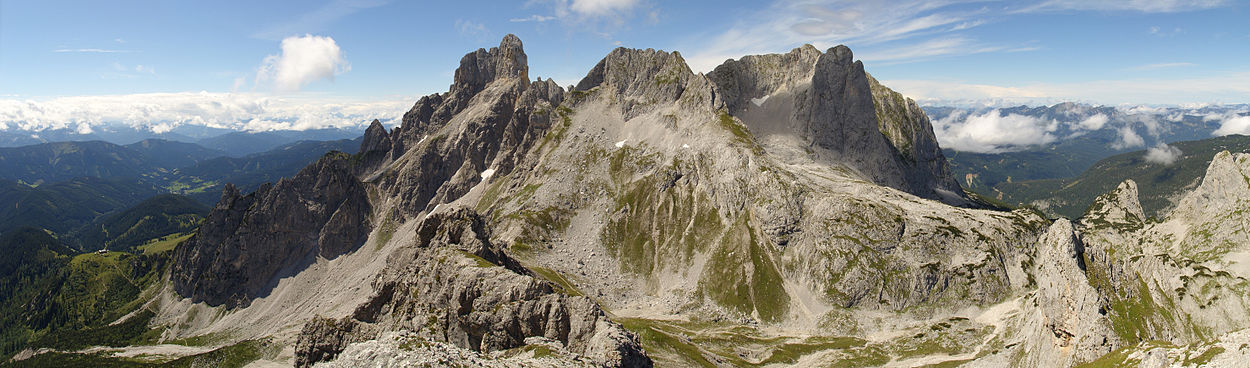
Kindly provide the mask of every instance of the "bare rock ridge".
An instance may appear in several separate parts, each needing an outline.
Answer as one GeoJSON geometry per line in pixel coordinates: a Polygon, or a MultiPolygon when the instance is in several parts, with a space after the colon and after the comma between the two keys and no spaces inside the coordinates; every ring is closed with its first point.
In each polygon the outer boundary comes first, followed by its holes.
{"type": "Polygon", "coordinates": [[[785,54],[753,55],[726,62],[707,75],[715,84],[731,114],[743,120],[752,131],[766,140],[770,135],[785,136],[827,161],[847,164],[877,184],[896,188],[924,198],[939,199],[952,204],[964,204],[968,201],[952,175],[935,137],[928,119],[914,102],[880,85],[864,71],[862,62],[854,61],[852,51],[844,46],[833,47],[823,53],[808,44],[785,54]]]}
{"type": "Polygon", "coordinates": [[[316,257],[333,258],[352,251],[363,243],[371,229],[372,211],[365,187],[354,177],[347,154],[332,152],[302,170],[294,177],[263,186],[255,192],[242,196],[233,185],[227,185],[220,200],[195,236],[177,248],[174,254],[171,278],[176,292],[195,301],[212,305],[245,306],[254,298],[268,293],[277,277],[296,273],[316,257]]]}
{"type": "Polygon", "coordinates": [[[564,97],[565,91],[552,80],[529,82],[525,54],[519,39],[509,34],[497,48],[470,53],[462,59],[449,92],[422,97],[404,117],[402,125],[389,134],[392,145],[388,161],[389,169],[376,179],[384,192],[400,194],[400,210],[405,214],[414,215],[460,197],[482,180],[481,173],[489,171],[499,175],[508,174],[528,149],[543,136],[547,129],[560,120],[556,108],[564,97]]]}
{"type": "Polygon", "coordinates": [[[379,331],[417,331],[420,336],[431,341],[445,342],[473,351],[492,352],[526,345],[526,339],[537,337],[560,344],[568,350],[601,367],[649,367],[652,363],[642,350],[636,337],[608,319],[595,302],[585,296],[571,296],[557,292],[551,283],[539,279],[491,242],[483,219],[470,209],[434,212],[418,226],[418,240],[392,255],[373,287],[378,292],[358,307],[353,316],[339,320],[316,319],[306,324],[296,345],[297,366],[305,366],[333,358],[351,343],[374,339],[379,331]]]}

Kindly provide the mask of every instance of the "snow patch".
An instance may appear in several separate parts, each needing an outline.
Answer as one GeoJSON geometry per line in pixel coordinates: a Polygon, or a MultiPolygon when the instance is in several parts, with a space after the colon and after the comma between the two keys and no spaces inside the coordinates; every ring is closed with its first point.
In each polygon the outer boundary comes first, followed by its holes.
{"type": "Polygon", "coordinates": [[[766,100],[772,95],[765,95],[765,96],[758,98],[752,98],[751,100],[752,104],[753,104],[758,107],[767,101],[766,100]]]}
{"type": "Polygon", "coordinates": [[[483,171],[480,175],[483,181],[488,179],[495,173],[495,169],[491,168],[493,169],[488,169],[484,171],[483,171]]]}
{"type": "Polygon", "coordinates": [[[623,140],[615,143],[615,147],[619,148],[623,148],[627,140],[623,140]]]}
{"type": "Polygon", "coordinates": [[[684,149],[690,149],[690,146],[687,144],[683,144],[682,147],[684,149]]]}

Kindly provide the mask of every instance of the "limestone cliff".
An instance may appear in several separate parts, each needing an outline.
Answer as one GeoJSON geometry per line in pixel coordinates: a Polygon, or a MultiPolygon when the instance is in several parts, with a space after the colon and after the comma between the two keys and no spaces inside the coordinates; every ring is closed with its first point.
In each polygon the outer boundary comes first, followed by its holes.
{"type": "Polygon", "coordinates": [[[371,229],[372,210],[365,187],[354,177],[347,154],[333,152],[302,170],[294,177],[263,186],[255,192],[243,196],[233,185],[227,185],[219,202],[194,237],[177,248],[173,256],[171,279],[175,291],[181,296],[213,305],[246,306],[251,299],[267,294],[279,277],[295,274],[316,258],[334,258],[354,250],[364,242],[371,229]]]}

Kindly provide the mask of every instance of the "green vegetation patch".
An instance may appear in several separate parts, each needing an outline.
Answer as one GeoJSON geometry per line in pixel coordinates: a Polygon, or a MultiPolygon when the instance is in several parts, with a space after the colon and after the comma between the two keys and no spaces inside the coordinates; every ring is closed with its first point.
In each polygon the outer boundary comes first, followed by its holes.
{"type": "Polygon", "coordinates": [[[705,251],[720,237],[724,227],[719,214],[704,194],[697,192],[693,186],[676,184],[670,175],[655,174],[627,185],[616,199],[616,215],[609,219],[601,235],[601,240],[608,250],[616,255],[624,270],[641,275],[649,275],[658,270],[667,267],[680,267],[688,265],[695,253],[705,251]]]}
{"type": "Polygon", "coordinates": [[[747,146],[756,154],[763,154],[763,149],[755,141],[754,137],[750,131],[745,126],[740,123],[726,111],[720,111],[717,119],[720,126],[733,135],[737,141],[747,146]]]}
{"type": "Polygon", "coordinates": [[[785,319],[789,311],[790,298],[783,285],[783,280],[773,260],[772,252],[757,240],[755,232],[749,224],[748,215],[743,214],[719,241],[719,246],[713,253],[704,269],[699,285],[701,291],[716,303],[729,309],[747,315],[757,314],[758,318],[766,322],[779,322],[785,319]]]}

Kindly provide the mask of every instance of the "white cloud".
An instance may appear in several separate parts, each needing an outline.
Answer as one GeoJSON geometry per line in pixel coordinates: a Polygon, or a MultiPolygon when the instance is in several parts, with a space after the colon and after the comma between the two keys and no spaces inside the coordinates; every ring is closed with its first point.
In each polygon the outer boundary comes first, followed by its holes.
{"type": "Polygon", "coordinates": [[[293,92],[314,81],[321,79],[327,79],[333,81],[336,76],[350,71],[351,66],[344,57],[343,52],[332,38],[323,36],[304,35],[289,37],[282,40],[280,54],[267,56],[257,72],[256,81],[258,85],[265,84],[280,92],[293,92]]]}
{"type": "Polygon", "coordinates": [[[1196,102],[1237,102],[1250,100],[1250,72],[1242,71],[1200,78],[1180,79],[1163,79],[1163,74],[1157,79],[1096,80],[1066,83],[1037,83],[1014,85],[996,85],[972,84],[954,80],[883,80],[882,83],[924,104],[946,104],[952,101],[1006,100],[1019,104],[1049,104],[1057,101],[1083,101],[1111,105],[1125,103],[1144,104],[1172,104],[1196,102]]]}
{"type": "Polygon", "coordinates": [[[1197,64],[1186,62],[1177,62],[1173,63],[1162,63],[1148,64],[1134,67],[1129,70],[1141,71],[1145,71],[1168,68],[1187,67],[1191,66],[1195,66],[1197,64]]]}
{"type": "Polygon", "coordinates": [[[945,118],[934,121],[934,130],[941,146],[962,151],[992,153],[1013,151],[1023,149],[1029,146],[1051,143],[1057,138],[1052,134],[1058,127],[1058,122],[1053,120],[1049,121],[1040,118],[1014,114],[1002,115],[998,109],[978,115],[970,115],[965,112],[956,112],[945,118]]]}
{"type": "Polygon", "coordinates": [[[544,22],[556,19],[554,16],[546,16],[535,14],[529,17],[523,18],[513,18],[508,21],[512,22],[544,22]]]}
{"type": "Polygon", "coordinates": [[[1119,139],[1111,144],[1111,148],[1118,150],[1130,148],[1141,147],[1145,145],[1145,140],[1130,126],[1126,125],[1118,129],[1119,139]]]}
{"type": "Polygon", "coordinates": [[[1250,135],[1250,116],[1237,116],[1233,117],[1226,117],[1219,128],[1214,131],[1212,135],[1221,136],[1235,134],[1250,135]]]}
{"type": "Polygon", "coordinates": [[[1182,151],[1175,147],[1160,143],[1157,145],[1148,149],[1144,157],[1147,162],[1163,165],[1165,166],[1174,164],[1182,155],[1182,151]]]}
{"type": "Polygon", "coordinates": [[[1077,123],[1076,126],[1082,129],[1089,130],[1098,130],[1102,128],[1108,121],[1107,115],[1100,113],[1093,115],[1088,117],[1077,123]]]}
{"type": "Polygon", "coordinates": [[[342,98],[324,99],[301,97],[277,97],[251,93],[244,94],[234,93],[171,93],[62,97],[45,100],[0,99],[0,123],[15,129],[30,131],[41,131],[47,129],[98,129],[101,125],[120,124],[156,132],[167,132],[178,126],[189,125],[240,130],[347,128],[365,126],[375,118],[385,121],[398,121],[411,106],[415,98],[403,97],[373,101],[346,101],[342,98]]]}
{"type": "Polygon", "coordinates": [[[851,45],[866,60],[887,60],[898,61],[937,56],[998,51],[1022,50],[1021,48],[986,44],[965,36],[961,32],[985,24],[993,14],[984,8],[971,10],[959,0],[931,1],[918,0],[868,1],[857,2],[833,0],[817,0],[801,2],[776,1],[771,7],[754,12],[751,17],[742,18],[730,28],[708,42],[701,38],[698,45],[692,45],[687,60],[695,71],[708,71],[728,59],[750,54],[779,52],[808,43],[823,49],[839,44],[851,45]]]}
{"type": "Polygon", "coordinates": [[[89,123],[84,122],[80,122],[75,130],[77,134],[85,135],[93,133],[93,130],[89,123]]]}
{"type": "Polygon", "coordinates": [[[638,4],[638,0],[573,0],[569,10],[587,16],[604,16],[623,11],[630,10],[638,4]]]}
{"type": "Polygon", "coordinates": [[[484,39],[490,35],[489,29],[483,24],[467,20],[459,19],[455,23],[455,27],[461,35],[473,38],[484,39]]]}
{"type": "Polygon", "coordinates": [[[1229,2],[1222,0],[1047,0],[1022,9],[1017,12],[1043,12],[1073,10],[1096,11],[1133,11],[1147,13],[1168,13],[1201,10],[1225,6],[1229,2]]]}

